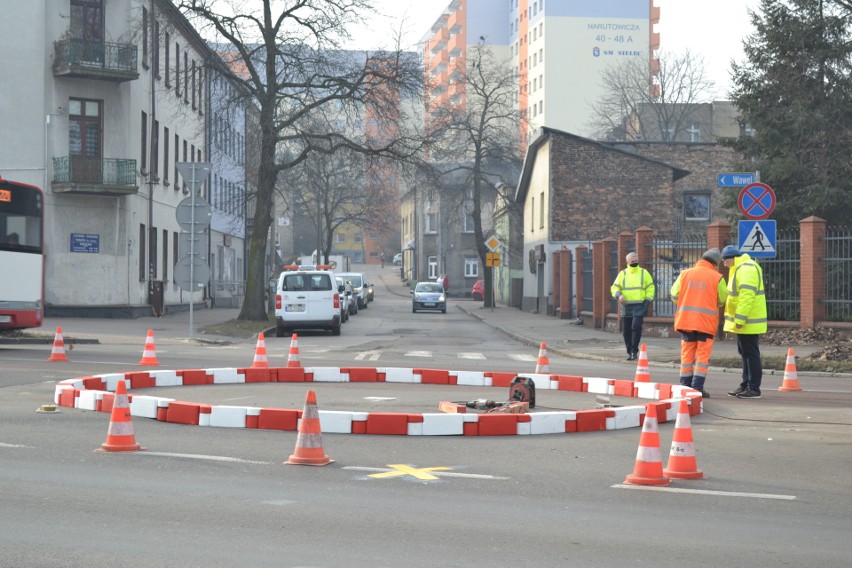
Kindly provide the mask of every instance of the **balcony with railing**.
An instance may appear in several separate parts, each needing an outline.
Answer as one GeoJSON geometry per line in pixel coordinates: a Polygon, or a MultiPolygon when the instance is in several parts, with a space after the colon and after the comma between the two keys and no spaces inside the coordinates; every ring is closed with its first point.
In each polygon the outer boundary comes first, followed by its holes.
{"type": "Polygon", "coordinates": [[[66,77],[85,78],[117,82],[131,81],[139,78],[137,49],[136,45],[68,38],[54,42],[55,54],[53,69],[54,77],[66,77]]]}
{"type": "Polygon", "coordinates": [[[123,196],[137,193],[139,188],[136,184],[136,160],[130,159],[92,159],[79,156],[53,157],[54,177],[51,185],[54,193],[70,193],[109,196],[123,196]]]}

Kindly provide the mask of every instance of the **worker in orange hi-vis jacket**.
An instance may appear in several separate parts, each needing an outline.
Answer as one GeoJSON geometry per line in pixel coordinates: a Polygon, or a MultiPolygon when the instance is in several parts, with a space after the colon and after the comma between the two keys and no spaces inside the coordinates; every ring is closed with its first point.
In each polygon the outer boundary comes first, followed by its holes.
{"type": "Polygon", "coordinates": [[[719,308],[724,305],[728,295],[726,283],[718,268],[722,261],[720,249],[713,248],[706,251],[693,267],[681,272],[671,289],[671,297],[676,306],[674,321],[674,329],[682,334],[681,348],[680,384],[701,392],[703,396],[709,398],[709,394],[704,389],[705,381],[708,373],[709,363],[719,319],[719,308]]]}

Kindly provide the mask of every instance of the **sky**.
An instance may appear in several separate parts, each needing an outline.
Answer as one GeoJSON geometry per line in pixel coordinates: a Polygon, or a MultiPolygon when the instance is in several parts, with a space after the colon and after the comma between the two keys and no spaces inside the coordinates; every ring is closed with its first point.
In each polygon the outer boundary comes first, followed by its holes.
{"type": "MultiPolygon", "coordinates": [[[[716,98],[725,98],[730,88],[729,70],[731,58],[738,61],[744,59],[740,41],[752,32],[747,12],[748,7],[756,11],[760,0],[656,0],[655,4],[661,9],[661,17],[657,29],[661,36],[661,51],[681,54],[687,49],[703,58],[707,76],[716,83],[716,98]]],[[[412,47],[423,38],[431,26],[449,4],[451,0],[372,0],[379,13],[386,14],[386,18],[377,18],[357,30],[352,30],[357,49],[393,48],[393,37],[391,30],[403,29],[405,41],[402,47],[412,47]]]]}

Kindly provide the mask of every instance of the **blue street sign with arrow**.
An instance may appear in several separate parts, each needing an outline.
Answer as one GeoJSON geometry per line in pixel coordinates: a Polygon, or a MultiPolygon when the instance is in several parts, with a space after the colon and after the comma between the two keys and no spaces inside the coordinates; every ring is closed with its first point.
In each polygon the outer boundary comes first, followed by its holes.
{"type": "Polygon", "coordinates": [[[717,175],[717,187],[743,187],[751,184],[756,181],[754,173],[721,173],[717,175]]]}

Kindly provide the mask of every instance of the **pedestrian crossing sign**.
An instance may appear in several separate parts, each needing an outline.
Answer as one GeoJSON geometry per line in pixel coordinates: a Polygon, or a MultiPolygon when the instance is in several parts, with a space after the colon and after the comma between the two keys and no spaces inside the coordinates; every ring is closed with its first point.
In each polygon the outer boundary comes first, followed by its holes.
{"type": "Polygon", "coordinates": [[[776,257],[776,221],[764,219],[762,220],[742,220],[738,222],[739,247],[740,251],[748,254],[753,258],[772,258],[776,257]]]}

